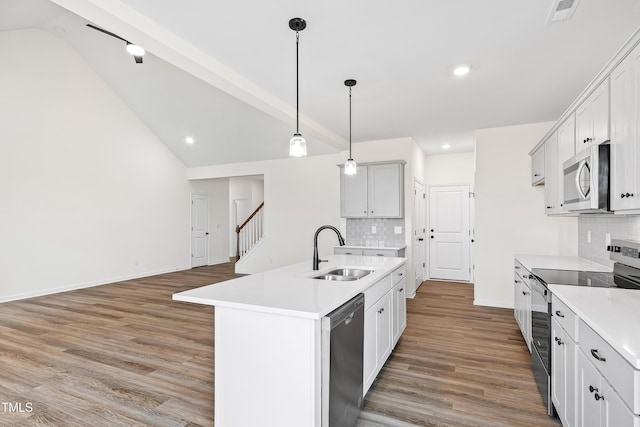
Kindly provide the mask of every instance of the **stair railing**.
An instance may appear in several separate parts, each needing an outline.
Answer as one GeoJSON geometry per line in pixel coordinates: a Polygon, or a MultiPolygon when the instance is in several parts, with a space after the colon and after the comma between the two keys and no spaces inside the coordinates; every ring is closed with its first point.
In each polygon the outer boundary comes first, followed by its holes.
{"type": "Polygon", "coordinates": [[[263,236],[263,215],[264,201],[251,214],[242,224],[236,226],[236,244],[237,242],[236,261],[237,261],[250,250],[263,236]]]}

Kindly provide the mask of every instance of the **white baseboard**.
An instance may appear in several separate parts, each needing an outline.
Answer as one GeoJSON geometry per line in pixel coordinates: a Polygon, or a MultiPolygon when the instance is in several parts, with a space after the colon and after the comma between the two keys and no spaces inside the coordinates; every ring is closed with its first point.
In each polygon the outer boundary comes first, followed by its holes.
{"type": "Polygon", "coordinates": [[[122,276],[98,281],[87,282],[79,284],[49,289],[40,290],[21,294],[0,297],[0,303],[25,299],[54,294],[102,285],[112,283],[135,279],[173,272],[191,269],[191,266],[182,266],[179,267],[151,272],[147,272],[133,275],[122,276]]]}
{"type": "Polygon", "coordinates": [[[490,300],[478,299],[474,299],[474,305],[501,308],[505,308],[512,309],[514,308],[513,303],[512,301],[502,301],[490,300]]]}
{"type": "Polygon", "coordinates": [[[220,259],[211,261],[208,265],[216,265],[220,264],[227,263],[231,262],[229,258],[222,258],[220,259]]]}

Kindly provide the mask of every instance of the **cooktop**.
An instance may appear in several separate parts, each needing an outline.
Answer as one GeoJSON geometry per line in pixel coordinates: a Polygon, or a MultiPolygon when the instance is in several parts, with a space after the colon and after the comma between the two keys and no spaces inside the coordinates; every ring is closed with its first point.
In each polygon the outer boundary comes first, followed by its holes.
{"type": "Polygon", "coordinates": [[[547,285],[555,284],[560,285],[587,286],[593,287],[616,288],[635,289],[640,290],[640,269],[618,263],[614,263],[614,272],[600,272],[578,271],[564,270],[542,269],[533,269],[532,272],[536,277],[547,285]]]}

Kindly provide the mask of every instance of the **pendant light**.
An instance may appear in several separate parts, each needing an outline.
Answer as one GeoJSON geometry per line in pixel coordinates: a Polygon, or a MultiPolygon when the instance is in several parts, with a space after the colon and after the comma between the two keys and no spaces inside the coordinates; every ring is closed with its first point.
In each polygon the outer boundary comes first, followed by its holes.
{"type": "Polygon", "coordinates": [[[352,143],[351,126],[351,93],[352,87],[356,85],[356,80],[352,79],[347,79],[344,83],[349,89],[349,159],[345,162],[344,171],[345,175],[355,175],[357,172],[357,166],[355,161],[353,160],[351,152],[352,143]]]}
{"type": "Polygon", "coordinates": [[[299,100],[298,57],[299,36],[299,32],[306,28],[306,21],[301,18],[293,18],[289,20],[289,27],[296,32],[296,131],[290,141],[290,147],[289,155],[292,157],[302,157],[307,155],[306,145],[306,141],[299,131],[299,100]]]}

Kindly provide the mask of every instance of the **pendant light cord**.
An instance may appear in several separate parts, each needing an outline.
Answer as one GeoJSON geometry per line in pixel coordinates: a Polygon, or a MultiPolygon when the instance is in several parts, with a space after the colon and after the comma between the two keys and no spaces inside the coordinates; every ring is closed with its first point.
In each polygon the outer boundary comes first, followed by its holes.
{"type": "Polygon", "coordinates": [[[352,141],[352,119],[351,115],[352,110],[351,105],[351,87],[349,87],[349,148],[350,150],[349,155],[349,159],[352,159],[351,149],[352,141]]]}
{"type": "Polygon", "coordinates": [[[299,33],[300,32],[296,31],[296,133],[299,134],[299,62],[298,58],[299,44],[299,33]]]}

